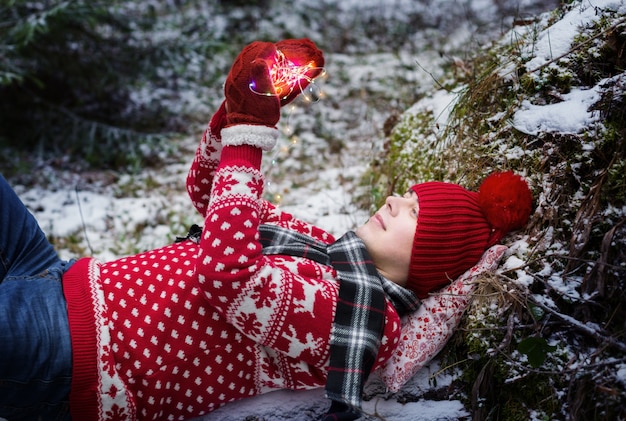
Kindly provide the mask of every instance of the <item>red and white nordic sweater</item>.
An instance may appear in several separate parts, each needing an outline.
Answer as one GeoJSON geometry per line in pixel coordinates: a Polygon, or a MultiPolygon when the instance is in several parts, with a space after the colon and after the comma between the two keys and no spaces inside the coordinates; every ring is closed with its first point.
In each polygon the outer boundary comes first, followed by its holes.
{"type": "MultiPolygon", "coordinates": [[[[194,205],[204,218],[204,228],[199,245],[189,240],[107,263],[91,258],[80,259],[63,278],[72,339],[74,365],[70,402],[72,418],[78,420],[162,420],[187,419],[205,414],[228,402],[279,389],[308,389],[324,386],[329,355],[329,341],[338,293],[334,269],[306,259],[280,255],[264,256],[258,238],[258,224],[263,223],[277,224],[309,235],[328,243],[335,241],[330,234],[280,211],[262,199],[261,149],[249,146],[222,146],[220,133],[226,119],[222,106],[211,121],[202,139],[187,178],[187,188],[194,205]]],[[[384,335],[377,366],[390,357],[400,335],[400,319],[388,301],[384,335]]]]}

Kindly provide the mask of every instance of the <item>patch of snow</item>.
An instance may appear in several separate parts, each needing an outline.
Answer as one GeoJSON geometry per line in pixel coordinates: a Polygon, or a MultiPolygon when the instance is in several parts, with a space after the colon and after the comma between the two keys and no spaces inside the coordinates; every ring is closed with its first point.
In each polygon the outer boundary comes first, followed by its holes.
{"type": "Polygon", "coordinates": [[[615,375],[616,379],[621,382],[625,387],[626,385],[626,364],[621,364],[617,366],[618,369],[615,375]]]}
{"type": "Polygon", "coordinates": [[[532,71],[546,64],[550,61],[563,55],[571,49],[574,38],[577,34],[579,29],[584,26],[589,26],[602,15],[596,12],[599,9],[619,10],[624,11],[626,6],[623,1],[615,0],[596,0],[592,1],[584,1],[578,6],[574,8],[549,28],[541,33],[536,43],[532,45],[534,58],[530,60],[526,63],[526,70],[532,71]]]}
{"type": "Polygon", "coordinates": [[[573,89],[569,94],[564,94],[561,102],[553,104],[541,105],[534,105],[528,100],[523,101],[519,110],[515,112],[513,119],[513,125],[517,130],[530,135],[536,135],[542,132],[557,132],[565,134],[576,134],[600,118],[600,113],[589,108],[601,99],[598,86],[590,89],[573,89]]]}

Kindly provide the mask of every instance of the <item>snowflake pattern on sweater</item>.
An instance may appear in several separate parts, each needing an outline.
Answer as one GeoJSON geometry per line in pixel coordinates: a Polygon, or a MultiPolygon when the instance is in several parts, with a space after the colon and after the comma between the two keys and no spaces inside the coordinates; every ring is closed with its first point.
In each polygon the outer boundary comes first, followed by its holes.
{"type": "MultiPolygon", "coordinates": [[[[272,223],[309,235],[327,243],[335,241],[331,235],[280,210],[262,199],[261,149],[249,146],[221,146],[220,132],[226,120],[223,105],[212,119],[200,143],[187,178],[187,190],[195,207],[204,218],[204,228],[198,245],[188,240],[107,263],[86,259],[79,261],[64,277],[74,352],[81,359],[74,369],[71,402],[74,419],[125,420],[143,419],[160,420],[187,419],[207,413],[231,401],[279,389],[308,389],[324,386],[329,355],[329,341],[339,288],[334,269],[300,257],[263,255],[258,233],[259,223],[272,223]]],[[[388,301],[384,334],[377,367],[391,356],[399,338],[400,319],[388,301]]]]}

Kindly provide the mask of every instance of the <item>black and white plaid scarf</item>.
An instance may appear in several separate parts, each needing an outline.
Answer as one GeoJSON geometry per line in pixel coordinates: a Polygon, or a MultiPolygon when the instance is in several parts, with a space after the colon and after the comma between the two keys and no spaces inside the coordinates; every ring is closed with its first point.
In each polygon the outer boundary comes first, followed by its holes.
{"type": "Polygon", "coordinates": [[[309,236],[274,225],[261,225],[259,231],[264,255],[279,254],[304,257],[335,268],[340,282],[339,294],[330,342],[331,354],[327,381],[325,391],[328,398],[334,401],[344,402],[356,408],[361,408],[363,386],[375,362],[384,328],[385,316],[385,295],[389,298],[400,315],[416,310],[421,303],[414,293],[382,277],[375,267],[363,243],[354,232],[349,232],[332,244],[328,245],[309,236]]]}

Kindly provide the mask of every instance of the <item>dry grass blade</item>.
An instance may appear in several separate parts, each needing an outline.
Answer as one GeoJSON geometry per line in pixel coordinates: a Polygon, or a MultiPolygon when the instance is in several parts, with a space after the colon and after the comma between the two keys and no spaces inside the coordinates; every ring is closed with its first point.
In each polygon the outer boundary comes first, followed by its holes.
{"type": "MultiPolygon", "coordinates": [[[[569,257],[574,258],[580,257],[584,250],[586,245],[589,241],[593,225],[593,220],[598,217],[598,213],[600,208],[601,192],[608,173],[605,169],[596,179],[582,203],[576,215],[573,232],[569,247],[569,257]]],[[[577,262],[571,258],[564,272],[569,272],[575,268],[571,267],[577,262]]]]}
{"type": "Polygon", "coordinates": [[[493,273],[489,273],[480,276],[475,279],[476,288],[472,298],[471,307],[483,308],[495,304],[502,312],[511,307],[516,310],[524,306],[525,300],[525,292],[512,282],[507,277],[502,274],[493,273]]]}
{"type": "Polygon", "coordinates": [[[608,264],[609,254],[615,233],[626,223],[626,218],[620,221],[611,228],[604,236],[601,247],[600,256],[597,260],[592,269],[584,278],[581,288],[584,292],[591,295],[596,294],[601,298],[605,297],[606,277],[606,272],[609,267],[617,268],[616,266],[608,264]]]}

